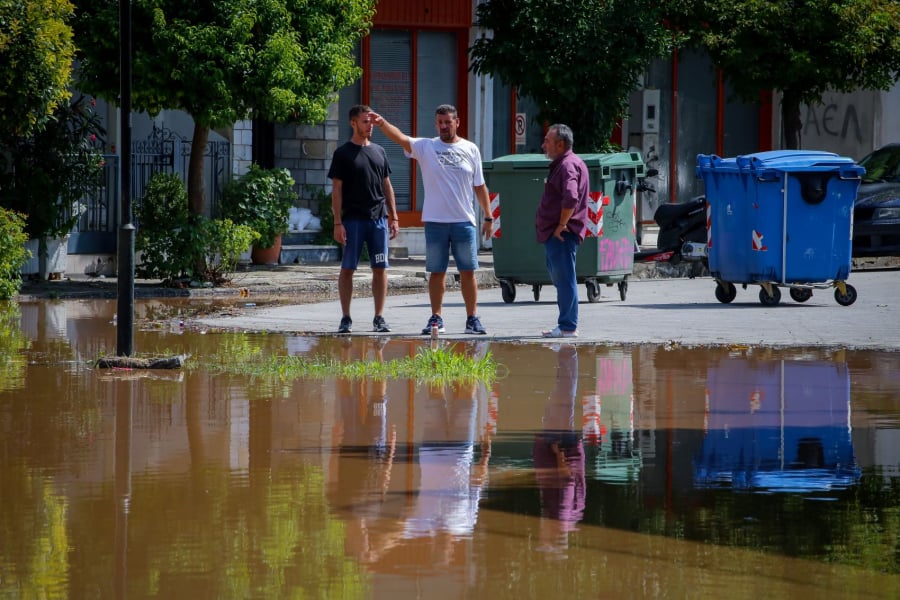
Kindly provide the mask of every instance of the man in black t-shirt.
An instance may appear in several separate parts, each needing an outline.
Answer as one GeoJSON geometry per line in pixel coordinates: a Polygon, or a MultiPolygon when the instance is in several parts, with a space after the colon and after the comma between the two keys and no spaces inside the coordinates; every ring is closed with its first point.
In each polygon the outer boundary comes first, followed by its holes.
{"type": "Polygon", "coordinates": [[[350,123],[353,133],[351,140],[339,147],[334,153],[328,175],[333,184],[332,205],[334,216],[334,239],[344,247],[339,282],[339,292],[342,314],[338,332],[348,334],[353,330],[350,309],[353,290],[353,275],[358,266],[364,242],[367,246],[372,272],[372,290],[375,312],[372,329],[377,332],[390,332],[383,315],[384,304],[387,292],[388,240],[396,237],[400,228],[393,190],[389,177],[391,170],[384,149],[371,141],[373,126],[369,116],[371,109],[365,105],[356,105],[349,110],[350,123]]]}

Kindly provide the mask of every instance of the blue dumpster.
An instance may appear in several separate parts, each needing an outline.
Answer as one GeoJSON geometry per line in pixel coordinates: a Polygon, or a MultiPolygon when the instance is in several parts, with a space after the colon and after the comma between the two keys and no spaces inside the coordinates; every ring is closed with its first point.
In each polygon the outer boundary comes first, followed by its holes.
{"type": "Polygon", "coordinates": [[[802,150],[765,152],[724,159],[714,155],[697,155],[697,176],[705,181],[709,215],[708,248],[710,273],[717,280],[716,297],[723,303],[730,303],[736,295],[735,283],[761,285],[759,300],[766,305],[776,305],[780,300],[779,286],[789,287],[791,297],[798,302],[808,301],[814,288],[835,287],[835,300],[846,307],[856,301],[856,290],[846,283],[851,267],[853,205],[864,169],[854,163],[853,159],[828,152],[802,150]]]}
{"type": "Polygon", "coordinates": [[[782,360],[752,361],[742,358],[727,358],[707,369],[707,423],[703,445],[694,457],[694,485],[698,488],[725,488],[771,492],[816,492],[840,490],[856,484],[862,475],[853,450],[852,436],[849,369],[846,363],[820,360],[782,360]]]}

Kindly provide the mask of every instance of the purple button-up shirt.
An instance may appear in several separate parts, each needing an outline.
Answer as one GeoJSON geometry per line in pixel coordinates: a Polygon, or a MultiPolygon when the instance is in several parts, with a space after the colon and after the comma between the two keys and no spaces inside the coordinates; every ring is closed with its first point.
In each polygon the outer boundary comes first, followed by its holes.
{"type": "Polygon", "coordinates": [[[537,209],[535,223],[538,243],[544,243],[551,237],[560,221],[560,216],[562,208],[571,208],[575,210],[567,223],[567,230],[578,236],[581,242],[585,238],[589,193],[589,175],[587,167],[583,160],[569,149],[550,164],[543,195],[537,209]]]}

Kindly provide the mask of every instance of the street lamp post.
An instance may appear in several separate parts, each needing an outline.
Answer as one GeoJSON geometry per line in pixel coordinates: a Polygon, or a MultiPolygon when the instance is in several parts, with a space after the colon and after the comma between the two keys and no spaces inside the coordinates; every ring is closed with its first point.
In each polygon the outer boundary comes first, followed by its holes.
{"type": "Polygon", "coordinates": [[[134,351],[134,280],[135,228],[133,223],[131,193],[131,75],[132,61],[131,0],[120,0],[119,6],[120,20],[120,148],[121,154],[120,167],[121,197],[120,226],[118,234],[118,250],[117,283],[118,290],[117,319],[117,356],[132,356],[134,351]]]}

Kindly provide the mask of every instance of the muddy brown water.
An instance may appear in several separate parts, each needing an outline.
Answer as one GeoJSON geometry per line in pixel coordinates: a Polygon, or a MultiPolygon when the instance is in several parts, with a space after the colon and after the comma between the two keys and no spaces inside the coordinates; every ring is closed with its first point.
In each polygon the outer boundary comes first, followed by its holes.
{"type": "MultiPolygon", "coordinates": [[[[354,381],[337,378],[274,381],[195,368],[178,371],[97,371],[91,360],[116,351],[115,300],[24,302],[17,313],[6,312],[0,337],[0,598],[398,598],[692,598],[899,597],[900,583],[900,377],[897,353],[729,348],[706,349],[456,343],[453,351],[494,356],[504,375],[489,387],[481,383],[435,386],[408,380],[354,381]]],[[[421,340],[254,335],[205,331],[191,326],[188,305],[172,301],[140,301],[135,346],[139,352],[189,354],[195,359],[254,351],[383,361],[416,353],[421,340]]]]}

